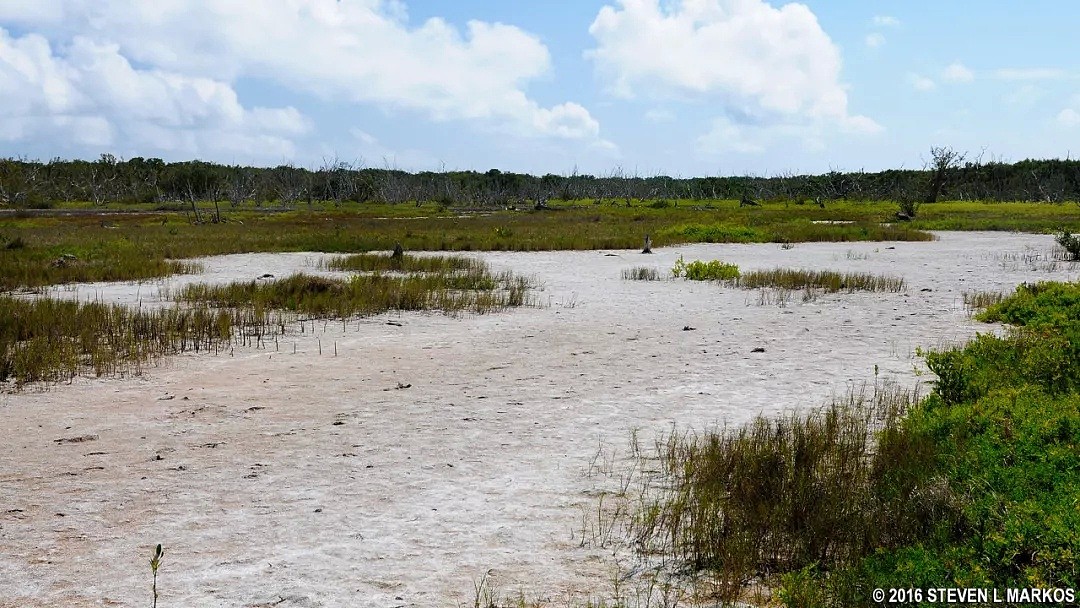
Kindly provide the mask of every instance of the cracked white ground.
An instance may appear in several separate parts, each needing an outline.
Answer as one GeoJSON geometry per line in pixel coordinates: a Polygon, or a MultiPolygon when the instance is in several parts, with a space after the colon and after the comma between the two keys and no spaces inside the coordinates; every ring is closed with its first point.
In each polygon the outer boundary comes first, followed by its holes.
{"type": "MultiPolygon", "coordinates": [[[[605,550],[579,547],[582,519],[598,481],[583,475],[600,444],[622,451],[633,428],[649,433],[746,421],[756,414],[817,406],[878,374],[907,386],[929,379],[913,350],[958,342],[993,328],[970,321],[962,303],[962,292],[1009,289],[1026,280],[1077,278],[1080,267],[1037,261],[1054,247],[1050,236],[991,233],[940,233],[938,242],[800,244],[789,250],[770,245],[695,245],[660,249],[650,256],[628,251],[472,254],[542,282],[541,307],[454,318],[436,314],[403,314],[316,325],[261,349],[173,357],[136,378],[90,379],[0,397],[0,606],[147,606],[152,546],[162,542],[166,551],[158,585],[160,606],[452,606],[472,602],[473,584],[486,572],[504,590],[556,598],[608,589],[614,567],[605,550]],[[645,264],[666,273],[680,253],[687,259],[723,259],[749,269],[781,266],[881,273],[905,278],[907,293],[837,294],[806,304],[758,305],[758,294],[707,283],[621,280],[621,269],[645,264]]],[[[56,289],[61,296],[154,304],[162,285],[243,279],[311,270],[319,254],[253,254],[205,259],[206,273],[160,283],[91,285],[56,289]]]]}

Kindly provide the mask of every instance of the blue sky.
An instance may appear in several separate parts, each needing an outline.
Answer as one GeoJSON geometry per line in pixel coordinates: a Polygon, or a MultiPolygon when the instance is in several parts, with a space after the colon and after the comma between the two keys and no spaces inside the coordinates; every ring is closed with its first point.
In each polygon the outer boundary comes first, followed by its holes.
{"type": "Polygon", "coordinates": [[[1013,3],[866,2],[839,0],[786,3],[755,0],[642,0],[515,2],[480,0],[8,0],[0,3],[0,156],[95,158],[102,153],[264,165],[289,163],[316,168],[330,159],[410,170],[465,169],[552,173],[707,175],[800,173],[921,166],[931,146],[946,145],[988,161],[1080,155],[1080,64],[1074,24],[1080,23],[1080,3],[1040,1],[1013,3]]]}

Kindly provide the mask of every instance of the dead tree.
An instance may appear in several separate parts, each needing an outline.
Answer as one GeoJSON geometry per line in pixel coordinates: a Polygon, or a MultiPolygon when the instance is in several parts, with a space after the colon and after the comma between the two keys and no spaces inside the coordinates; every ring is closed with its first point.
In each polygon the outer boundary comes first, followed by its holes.
{"type": "Polygon", "coordinates": [[[931,174],[928,190],[923,202],[928,203],[936,203],[952,172],[963,162],[965,155],[954,150],[950,147],[932,147],[929,167],[931,174]]]}

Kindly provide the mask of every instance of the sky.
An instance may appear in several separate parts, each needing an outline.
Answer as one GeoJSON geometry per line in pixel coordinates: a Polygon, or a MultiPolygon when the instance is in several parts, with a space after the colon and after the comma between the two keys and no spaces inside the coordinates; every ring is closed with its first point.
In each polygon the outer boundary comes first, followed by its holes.
{"type": "Polygon", "coordinates": [[[923,0],[809,0],[799,3],[750,0],[0,0],[0,157],[50,158],[147,157],[265,166],[288,164],[317,168],[333,162],[408,170],[498,170],[531,173],[655,176],[776,175],[923,167],[931,146],[948,146],[984,162],[1080,155],[1080,3],[1071,0],[967,3],[923,0]]]}

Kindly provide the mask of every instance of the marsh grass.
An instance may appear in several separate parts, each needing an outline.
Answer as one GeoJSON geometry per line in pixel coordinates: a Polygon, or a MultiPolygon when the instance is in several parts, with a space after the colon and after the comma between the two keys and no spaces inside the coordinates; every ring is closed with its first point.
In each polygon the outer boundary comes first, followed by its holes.
{"type": "Polygon", "coordinates": [[[318,318],[345,318],[371,315],[389,311],[435,310],[450,314],[463,312],[484,313],[528,304],[529,280],[508,273],[492,273],[483,266],[462,272],[425,273],[402,276],[377,273],[358,275],[343,280],[301,274],[273,281],[234,282],[226,285],[191,284],[181,289],[174,297],[179,302],[206,305],[216,308],[249,308],[262,315],[265,311],[290,311],[318,318]]]}
{"type": "Polygon", "coordinates": [[[44,298],[29,300],[0,296],[0,382],[13,381],[17,389],[30,382],[49,382],[68,381],[79,375],[87,374],[96,376],[140,374],[146,364],[166,355],[187,352],[219,351],[231,342],[237,318],[231,311],[215,311],[202,307],[188,309],[136,310],[116,304],[84,303],[44,298]]]}
{"type": "Polygon", "coordinates": [[[388,254],[364,253],[346,256],[336,256],[324,261],[320,265],[323,269],[339,271],[364,272],[385,272],[389,271],[406,273],[429,272],[474,271],[486,268],[485,263],[478,259],[458,255],[442,256],[420,256],[407,254],[397,257],[388,254]]]}
{"type": "MultiPolygon", "coordinates": [[[[410,251],[520,251],[640,248],[642,234],[651,234],[654,248],[685,242],[773,242],[887,240],[931,240],[934,236],[910,228],[882,226],[875,221],[884,207],[873,204],[837,204],[827,210],[792,207],[772,203],[750,210],[739,208],[737,200],[657,209],[646,207],[595,207],[570,201],[554,212],[495,211],[490,213],[450,214],[409,206],[351,206],[342,210],[320,210],[267,213],[254,210],[236,211],[226,223],[193,225],[176,212],[147,212],[139,214],[113,214],[107,228],[96,215],[55,217],[2,217],[0,227],[5,243],[17,245],[0,250],[0,291],[70,282],[149,279],[189,270],[170,261],[202,256],[254,252],[319,251],[331,253],[357,253],[391,250],[397,242],[410,251]],[[65,255],[75,256],[79,263],[53,269],[52,263],[65,255]],[[824,219],[854,220],[855,224],[836,225],[812,223],[824,219]]],[[[389,263],[375,258],[343,264],[374,265],[389,263]]]]}
{"type": "Polygon", "coordinates": [[[146,365],[166,355],[192,351],[217,353],[234,345],[264,347],[266,339],[285,334],[302,315],[310,319],[343,319],[392,311],[437,310],[448,314],[483,313],[532,304],[531,281],[508,272],[494,273],[482,264],[442,263],[443,270],[402,275],[364,274],[341,280],[303,274],[268,282],[239,282],[218,286],[192,283],[171,296],[182,305],[139,311],[119,304],[85,303],[47,298],[25,299],[0,295],[0,382],[13,381],[17,390],[27,383],[69,381],[79,375],[121,375],[141,373],[146,365]]]}
{"type": "Polygon", "coordinates": [[[979,292],[964,292],[962,295],[965,308],[969,314],[973,314],[999,303],[1005,299],[1007,295],[1005,292],[1000,292],[981,291],[979,292]]]}
{"type": "Polygon", "coordinates": [[[646,267],[640,266],[622,270],[622,278],[625,280],[652,281],[658,281],[663,279],[659,269],[653,267],[646,267]]]}
{"type": "Polygon", "coordinates": [[[657,471],[633,523],[633,536],[643,555],[669,555],[688,572],[709,571],[718,599],[727,603],[742,597],[752,585],[773,580],[776,575],[814,566],[825,568],[853,564],[877,548],[897,545],[926,532],[925,515],[952,512],[952,497],[937,484],[924,484],[923,472],[934,456],[934,445],[907,434],[901,423],[905,412],[920,400],[917,392],[886,384],[852,392],[822,409],[809,413],[756,419],[748,425],[699,433],[673,432],[657,440],[654,453],[639,450],[650,462],[643,468],[657,471]]]}
{"type": "Polygon", "coordinates": [[[811,289],[823,291],[827,293],[864,291],[877,292],[901,292],[906,287],[903,278],[892,277],[867,273],[842,273],[834,271],[818,271],[776,268],[778,269],[743,272],[732,284],[744,289],[774,288],[795,291],[811,289]]]}

